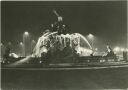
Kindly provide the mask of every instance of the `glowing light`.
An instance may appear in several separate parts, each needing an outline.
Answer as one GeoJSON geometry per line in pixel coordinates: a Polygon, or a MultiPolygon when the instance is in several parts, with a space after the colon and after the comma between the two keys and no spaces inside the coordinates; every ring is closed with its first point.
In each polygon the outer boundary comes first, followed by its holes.
{"type": "Polygon", "coordinates": [[[114,50],[115,52],[119,52],[120,51],[120,47],[115,47],[114,50]]]}
{"type": "Polygon", "coordinates": [[[88,55],[92,54],[93,51],[89,49],[87,49],[83,47],[78,47],[77,49],[77,53],[81,55],[82,56],[90,56],[88,55]]]}
{"type": "Polygon", "coordinates": [[[20,45],[23,45],[22,41],[21,43],[20,41],[20,45]]]}
{"type": "Polygon", "coordinates": [[[63,19],[60,15],[58,18],[58,21],[62,21],[63,19]]]}
{"type": "Polygon", "coordinates": [[[94,37],[94,35],[90,34],[87,36],[91,39],[95,38],[94,37]]]}
{"type": "Polygon", "coordinates": [[[98,51],[98,48],[95,48],[95,51],[98,51]]]}
{"type": "Polygon", "coordinates": [[[27,31],[23,33],[26,35],[30,35],[29,34],[27,31]]]}
{"type": "Polygon", "coordinates": [[[39,63],[42,63],[42,61],[39,61],[39,63]]]}
{"type": "Polygon", "coordinates": [[[9,56],[16,58],[20,57],[18,55],[14,53],[10,53],[9,56]]]}
{"type": "Polygon", "coordinates": [[[47,49],[45,48],[43,48],[42,52],[43,52],[47,53],[47,49]]]}

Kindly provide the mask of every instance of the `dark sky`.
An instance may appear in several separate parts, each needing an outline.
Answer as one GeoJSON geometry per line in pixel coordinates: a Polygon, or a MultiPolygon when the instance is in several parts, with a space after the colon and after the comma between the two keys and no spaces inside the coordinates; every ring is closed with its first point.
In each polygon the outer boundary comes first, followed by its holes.
{"type": "Polygon", "coordinates": [[[10,1],[12,2],[2,2],[2,9],[1,7],[2,13],[2,42],[5,43],[9,41],[15,43],[18,41],[22,41],[22,35],[24,31],[29,31],[35,38],[39,37],[45,28],[46,28],[57,19],[55,15],[53,14],[52,9],[56,9],[59,14],[64,17],[64,23],[67,24],[72,32],[77,32],[82,34],[85,36],[90,33],[94,34],[97,38],[103,42],[103,44],[107,44],[108,43],[114,46],[116,45],[121,46],[126,46],[127,25],[127,10],[126,1],[90,1],[92,2],[86,1],[78,1],[76,2],[72,1],[59,2],[55,1],[53,2],[35,1],[31,2],[33,1],[26,2],[26,1],[19,2],[14,2],[10,1]]]}

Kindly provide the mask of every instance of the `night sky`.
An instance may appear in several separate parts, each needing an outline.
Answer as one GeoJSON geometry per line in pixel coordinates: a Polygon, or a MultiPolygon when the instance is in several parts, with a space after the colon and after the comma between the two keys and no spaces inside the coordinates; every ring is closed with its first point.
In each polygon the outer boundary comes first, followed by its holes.
{"type": "Polygon", "coordinates": [[[10,41],[13,43],[17,43],[18,41],[22,41],[22,35],[24,31],[28,31],[32,35],[35,40],[40,36],[44,30],[48,28],[50,24],[57,20],[57,17],[53,14],[52,10],[54,9],[63,17],[64,21],[65,24],[69,26],[71,32],[75,32],[80,33],[85,36],[90,33],[91,33],[95,36],[97,41],[94,42],[101,44],[99,45],[102,45],[109,44],[113,46],[126,46],[127,25],[127,5],[126,7],[127,2],[125,1],[90,1],[92,2],[86,1],[81,1],[77,2],[71,1],[60,2],[56,1],[55,2],[51,1],[50,2],[38,1],[31,1],[27,2],[25,1],[19,2],[14,2],[10,1],[12,2],[2,2],[2,6],[1,10],[2,14],[2,30],[1,28],[2,34],[2,43],[6,43],[10,41]]]}

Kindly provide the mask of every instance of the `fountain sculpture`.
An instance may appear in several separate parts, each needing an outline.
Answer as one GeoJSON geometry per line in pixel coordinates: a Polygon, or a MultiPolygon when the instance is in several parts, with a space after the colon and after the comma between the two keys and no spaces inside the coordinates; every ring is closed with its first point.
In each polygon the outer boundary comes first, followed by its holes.
{"type": "MultiPolygon", "coordinates": [[[[71,52],[75,53],[80,56],[86,56],[92,54],[93,50],[92,52],[92,48],[90,44],[86,38],[82,35],[79,33],[74,33],[70,34],[66,32],[67,30],[64,31],[65,27],[62,26],[66,26],[62,24],[62,17],[60,16],[59,15],[55,10],[54,12],[57,16],[58,17],[58,21],[56,25],[57,29],[56,27],[56,30],[47,30],[47,32],[46,32],[40,37],[39,38],[35,47],[33,51],[33,57],[43,57],[48,53],[52,53],[50,54],[55,53],[59,50],[61,52],[62,52],[66,49],[64,48],[68,48],[68,51],[70,48],[71,52]],[[81,43],[87,44],[85,45],[83,45],[83,47],[81,46],[81,43]],[[84,46],[86,46],[85,48],[84,46]]],[[[60,52],[58,55],[59,57],[60,52]]]]}

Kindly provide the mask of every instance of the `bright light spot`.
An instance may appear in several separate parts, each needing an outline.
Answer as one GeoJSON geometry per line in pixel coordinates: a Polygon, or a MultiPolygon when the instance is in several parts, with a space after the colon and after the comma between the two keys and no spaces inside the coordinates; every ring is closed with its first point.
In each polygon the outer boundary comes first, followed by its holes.
{"type": "Polygon", "coordinates": [[[27,31],[23,33],[26,35],[30,35],[29,34],[27,31]]]}
{"type": "Polygon", "coordinates": [[[94,37],[94,35],[90,34],[87,36],[91,39],[95,38],[94,37]]]}
{"type": "Polygon", "coordinates": [[[95,48],[95,51],[98,51],[98,48],[95,48]]]}
{"type": "Polygon", "coordinates": [[[120,48],[119,47],[115,47],[114,50],[115,52],[119,52],[120,50],[120,48]]]}
{"type": "Polygon", "coordinates": [[[9,56],[16,58],[20,57],[18,55],[14,53],[10,53],[9,56]]]}
{"type": "Polygon", "coordinates": [[[22,41],[21,43],[20,41],[20,45],[23,45],[22,41]]]}
{"type": "Polygon", "coordinates": [[[39,63],[42,63],[42,61],[39,61],[39,63]]]}
{"type": "Polygon", "coordinates": [[[62,21],[63,18],[60,16],[58,17],[58,21],[62,21]]]}
{"type": "Polygon", "coordinates": [[[47,49],[45,47],[41,49],[42,54],[43,53],[47,53],[47,49]]]}
{"type": "Polygon", "coordinates": [[[78,47],[77,49],[77,53],[81,55],[82,56],[89,56],[93,51],[92,50],[81,47],[78,47]]]}

